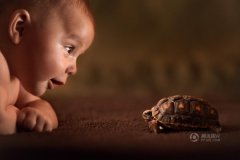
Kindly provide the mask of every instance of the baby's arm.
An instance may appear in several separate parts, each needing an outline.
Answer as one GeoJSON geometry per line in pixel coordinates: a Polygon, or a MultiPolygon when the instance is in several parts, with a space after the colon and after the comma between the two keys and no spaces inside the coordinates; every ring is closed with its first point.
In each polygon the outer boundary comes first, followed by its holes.
{"type": "Polygon", "coordinates": [[[7,105],[8,95],[6,89],[0,86],[0,134],[12,134],[16,132],[16,123],[17,115],[19,111],[19,109],[12,105],[7,105]]]}
{"type": "Polygon", "coordinates": [[[58,124],[58,122],[57,117],[53,109],[49,103],[41,99],[40,98],[29,93],[22,87],[21,86],[19,98],[17,104],[20,109],[20,111],[17,118],[17,124],[20,129],[41,132],[47,131],[51,131],[56,128],[57,128],[58,124]]]}

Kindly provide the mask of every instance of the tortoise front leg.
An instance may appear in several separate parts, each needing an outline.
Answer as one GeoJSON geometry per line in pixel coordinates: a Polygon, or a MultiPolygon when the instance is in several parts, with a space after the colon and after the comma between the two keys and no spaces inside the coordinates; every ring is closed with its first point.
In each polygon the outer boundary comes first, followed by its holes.
{"type": "Polygon", "coordinates": [[[160,126],[159,125],[157,121],[155,120],[151,120],[153,121],[149,121],[148,124],[150,131],[152,131],[157,134],[160,133],[163,128],[160,126]]]}

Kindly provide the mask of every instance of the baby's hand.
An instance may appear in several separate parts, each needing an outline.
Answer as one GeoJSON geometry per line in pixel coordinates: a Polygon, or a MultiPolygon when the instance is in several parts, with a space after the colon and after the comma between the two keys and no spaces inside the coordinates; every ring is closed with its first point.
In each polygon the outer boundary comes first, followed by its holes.
{"type": "Polygon", "coordinates": [[[45,115],[39,110],[35,108],[27,107],[20,110],[20,111],[17,118],[17,123],[19,128],[24,130],[40,132],[49,132],[53,130],[54,128],[52,123],[51,122],[50,118],[45,115]]]}

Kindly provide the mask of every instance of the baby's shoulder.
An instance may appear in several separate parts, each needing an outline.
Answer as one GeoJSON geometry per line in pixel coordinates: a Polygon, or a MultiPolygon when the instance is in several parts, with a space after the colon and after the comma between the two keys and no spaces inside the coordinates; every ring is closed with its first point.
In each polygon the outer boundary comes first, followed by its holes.
{"type": "MultiPolygon", "coordinates": [[[[17,101],[20,85],[20,84],[19,80],[15,77],[11,77],[10,74],[6,59],[5,58],[1,52],[0,53],[0,91],[0,96],[4,94],[7,99],[6,102],[8,104],[15,104],[16,100],[17,101]]],[[[0,98],[2,98],[1,96],[0,98]]]]}
{"type": "Polygon", "coordinates": [[[9,69],[7,63],[7,62],[1,51],[0,52],[0,86],[3,90],[4,88],[7,89],[7,88],[10,84],[10,74],[9,69]]]}
{"type": "Polygon", "coordinates": [[[10,74],[8,66],[6,60],[1,51],[0,52],[0,83],[1,87],[3,84],[3,86],[8,84],[10,81],[10,74]]]}

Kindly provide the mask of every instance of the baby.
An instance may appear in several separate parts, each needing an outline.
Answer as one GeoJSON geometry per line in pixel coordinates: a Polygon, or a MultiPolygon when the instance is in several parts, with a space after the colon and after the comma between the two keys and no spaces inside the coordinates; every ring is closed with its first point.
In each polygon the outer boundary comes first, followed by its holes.
{"type": "Polygon", "coordinates": [[[39,97],[49,90],[51,90],[66,83],[69,76],[75,74],[77,70],[76,63],[78,56],[82,54],[88,49],[92,42],[94,37],[94,24],[93,19],[88,7],[86,0],[0,0],[0,134],[11,134],[16,133],[17,129],[41,132],[50,131],[58,127],[58,123],[57,116],[49,103],[39,97]]]}

